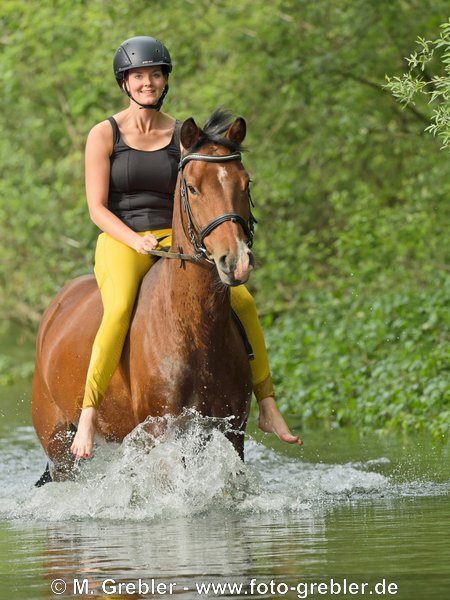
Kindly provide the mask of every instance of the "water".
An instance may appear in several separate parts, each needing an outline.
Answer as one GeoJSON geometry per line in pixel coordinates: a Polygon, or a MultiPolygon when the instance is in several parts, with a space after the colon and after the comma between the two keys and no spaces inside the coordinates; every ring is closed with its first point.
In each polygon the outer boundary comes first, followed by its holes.
{"type": "Polygon", "coordinates": [[[221,432],[211,430],[209,421],[195,418],[191,430],[184,432],[175,418],[163,438],[154,442],[141,426],[120,446],[97,446],[95,457],[80,470],[79,481],[33,488],[46,463],[29,421],[29,383],[1,389],[0,463],[0,600],[55,598],[131,598],[173,596],[183,599],[210,598],[360,598],[369,597],[444,600],[450,592],[450,453],[448,445],[434,445],[427,437],[361,436],[357,431],[308,432],[303,449],[288,447],[255,430],[253,420],[246,446],[247,465],[241,464],[221,432]],[[201,584],[235,586],[199,594],[201,584]]]}

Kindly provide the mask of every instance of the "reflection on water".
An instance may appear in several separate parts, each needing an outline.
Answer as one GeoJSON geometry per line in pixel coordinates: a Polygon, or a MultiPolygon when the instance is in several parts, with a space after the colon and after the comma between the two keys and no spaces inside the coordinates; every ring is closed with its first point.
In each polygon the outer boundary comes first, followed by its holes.
{"type": "Polygon", "coordinates": [[[395,598],[445,598],[450,583],[449,510],[449,447],[435,447],[427,439],[368,436],[362,438],[352,432],[310,433],[304,449],[288,448],[259,433],[246,444],[247,464],[241,465],[221,432],[210,433],[209,421],[197,418],[188,432],[181,430],[175,418],[163,438],[155,442],[140,426],[122,446],[98,446],[95,458],[84,466],[77,481],[33,488],[46,463],[30,425],[2,427],[0,513],[1,600],[56,598],[49,586],[57,578],[68,585],[61,598],[85,596],[103,598],[160,597],[155,587],[154,594],[101,588],[107,578],[120,582],[164,583],[184,599],[200,598],[195,586],[203,582],[246,584],[239,594],[228,591],[213,597],[340,598],[341,594],[305,596],[301,583],[338,582],[394,582],[399,588],[395,598]],[[271,580],[288,587],[271,594],[268,586],[271,580]],[[74,581],[90,587],[74,589],[74,581]],[[260,442],[270,440],[272,450],[260,442]]]}
{"type": "MultiPolygon", "coordinates": [[[[175,585],[178,594],[185,598],[198,598],[194,587],[201,582],[242,583],[248,586],[252,578],[263,583],[273,580],[294,586],[300,582],[341,581],[387,581],[396,583],[400,591],[398,598],[446,598],[444,590],[448,588],[448,531],[444,536],[442,524],[436,521],[436,515],[443,514],[442,497],[395,502],[387,507],[378,501],[358,507],[349,505],[337,507],[325,514],[312,511],[305,514],[285,515],[274,513],[240,516],[212,510],[207,515],[157,520],[151,522],[67,521],[60,524],[14,522],[3,527],[0,534],[9,551],[3,566],[6,576],[2,576],[3,590],[9,589],[8,598],[46,598],[52,581],[61,578],[71,587],[63,597],[77,597],[73,592],[74,581],[88,580],[90,590],[101,591],[103,582],[109,578],[117,582],[156,581],[175,585]],[[419,524],[411,521],[414,514],[421,517],[419,524]],[[11,573],[21,573],[19,578],[11,573]]],[[[292,598],[299,597],[291,591],[282,597],[292,598]]]]}

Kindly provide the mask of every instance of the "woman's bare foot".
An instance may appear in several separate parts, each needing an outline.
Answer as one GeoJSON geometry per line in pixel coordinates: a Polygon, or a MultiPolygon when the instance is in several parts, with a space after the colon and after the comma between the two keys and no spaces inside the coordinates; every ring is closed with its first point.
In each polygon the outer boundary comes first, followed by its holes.
{"type": "Polygon", "coordinates": [[[77,431],[70,449],[76,458],[90,458],[92,454],[94,440],[97,411],[94,407],[87,407],[89,408],[82,409],[77,429],[77,431]]]}
{"type": "Polygon", "coordinates": [[[259,428],[263,431],[269,433],[274,433],[284,442],[292,444],[302,445],[303,441],[299,437],[292,434],[287,425],[283,417],[280,413],[274,398],[270,396],[258,401],[259,407],[259,428]]]}

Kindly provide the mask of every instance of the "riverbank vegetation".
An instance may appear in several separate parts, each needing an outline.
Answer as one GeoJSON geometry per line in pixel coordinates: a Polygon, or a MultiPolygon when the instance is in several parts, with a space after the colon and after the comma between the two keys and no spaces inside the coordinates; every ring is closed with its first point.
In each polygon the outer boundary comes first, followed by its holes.
{"type": "Polygon", "coordinates": [[[430,125],[436,105],[445,108],[445,98],[436,96],[434,105],[410,87],[410,103],[400,104],[386,86],[386,75],[400,78],[407,72],[428,82],[427,90],[433,90],[433,77],[445,77],[446,46],[435,45],[433,55],[415,65],[405,59],[414,52],[417,37],[436,39],[440,25],[449,19],[447,1],[367,0],[324,1],[276,0],[268,4],[259,0],[176,0],[158,3],[94,0],[90,3],[61,0],[25,3],[11,0],[0,7],[1,34],[0,75],[3,94],[8,101],[0,115],[2,176],[0,184],[0,265],[2,320],[35,329],[42,311],[59,288],[74,276],[91,271],[96,230],[88,221],[83,188],[83,143],[91,126],[125,105],[112,75],[112,56],[119,42],[138,33],[159,36],[169,48],[175,65],[164,109],[181,119],[194,116],[200,124],[219,105],[247,118],[249,130],[245,163],[252,177],[257,220],[255,246],[258,268],[251,282],[267,335],[281,407],[301,417],[306,425],[342,426],[352,424],[373,429],[393,428],[429,430],[439,437],[448,431],[450,419],[449,336],[450,273],[449,269],[450,155],[425,128],[430,125]]]}

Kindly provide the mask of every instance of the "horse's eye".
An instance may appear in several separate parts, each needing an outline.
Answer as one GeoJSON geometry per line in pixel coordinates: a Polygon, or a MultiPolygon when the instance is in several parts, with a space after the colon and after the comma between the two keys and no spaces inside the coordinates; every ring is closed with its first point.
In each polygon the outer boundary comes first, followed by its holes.
{"type": "Polygon", "coordinates": [[[187,184],[187,187],[190,192],[194,195],[198,195],[198,192],[195,187],[190,184],[187,184]]]}

